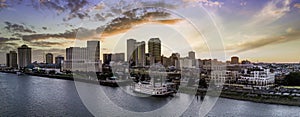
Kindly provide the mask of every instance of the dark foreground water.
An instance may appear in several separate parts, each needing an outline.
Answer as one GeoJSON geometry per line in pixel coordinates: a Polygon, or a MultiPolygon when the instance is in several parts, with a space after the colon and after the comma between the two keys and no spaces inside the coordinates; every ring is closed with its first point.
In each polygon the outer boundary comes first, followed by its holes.
{"type": "MultiPolygon", "coordinates": [[[[116,88],[106,87],[84,83],[80,83],[75,85],[74,81],[61,80],[57,79],[52,79],[26,75],[20,76],[13,74],[0,73],[0,116],[84,116],[84,117],[96,115],[94,116],[101,116],[105,117],[110,116],[132,116],[132,113],[146,113],[155,111],[168,104],[168,102],[174,101],[173,110],[165,110],[161,113],[153,114],[153,116],[166,116],[166,114],[170,114],[177,112],[182,111],[182,105],[192,100],[193,100],[186,111],[184,108],[182,116],[199,116],[199,109],[201,106],[202,102],[193,96],[184,94],[178,94],[174,97],[163,98],[151,97],[139,97],[133,96],[125,92],[131,91],[124,87],[124,92],[122,88],[116,88]],[[116,105],[117,109],[112,108],[104,104],[111,104],[116,105]],[[118,111],[119,109],[131,112],[131,115],[120,111],[118,111]],[[101,113],[101,108],[108,108],[109,110],[101,113]],[[104,98],[108,98],[112,103],[108,103],[104,98]],[[103,98],[103,92],[106,94],[103,98]],[[84,100],[89,98],[89,101],[84,100]],[[76,91],[79,89],[79,93],[76,91]],[[98,90],[104,90],[102,92],[98,90]]],[[[233,117],[231,116],[243,117],[247,116],[252,117],[256,116],[285,117],[295,117],[300,116],[300,107],[279,105],[265,104],[220,98],[206,116],[220,116],[233,117]]]]}

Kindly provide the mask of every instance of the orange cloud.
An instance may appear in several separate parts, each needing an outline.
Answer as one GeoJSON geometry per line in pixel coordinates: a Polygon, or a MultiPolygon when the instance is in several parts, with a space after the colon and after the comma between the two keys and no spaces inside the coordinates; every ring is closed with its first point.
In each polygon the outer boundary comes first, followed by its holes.
{"type": "Polygon", "coordinates": [[[130,21],[122,23],[117,24],[119,25],[115,25],[112,27],[110,27],[103,32],[102,35],[104,37],[112,36],[115,35],[127,32],[127,31],[136,26],[141,25],[147,23],[156,23],[161,24],[172,25],[177,23],[183,20],[181,19],[170,19],[166,20],[140,20],[130,21]]]}

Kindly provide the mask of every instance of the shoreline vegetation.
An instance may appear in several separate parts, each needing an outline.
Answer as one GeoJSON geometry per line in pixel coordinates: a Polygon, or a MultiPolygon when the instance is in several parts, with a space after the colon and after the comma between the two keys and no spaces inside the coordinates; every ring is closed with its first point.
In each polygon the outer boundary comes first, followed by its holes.
{"type": "MultiPolygon", "coordinates": [[[[293,106],[299,106],[300,108],[300,97],[288,95],[265,94],[262,94],[254,93],[250,91],[244,91],[240,92],[238,91],[222,90],[221,92],[216,90],[210,90],[208,91],[207,89],[203,88],[196,90],[196,88],[186,87],[180,87],[178,93],[183,93],[190,94],[198,96],[201,96],[201,99],[203,99],[205,95],[210,96],[218,96],[222,98],[232,99],[237,100],[249,101],[259,103],[271,104],[275,104],[293,106]]],[[[74,78],[73,74],[52,75],[43,74],[29,73],[25,73],[26,75],[37,76],[47,78],[59,79],[66,80],[76,81],[94,84],[100,84],[98,80],[89,79],[77,78],[79,77],[74,78]]],[[[0,71],[0,72],[7,73],[11,73],[16,74],[16,72],[8,71],[0,71]]]]}
{"type": "Polygon", "coordinates": [[[196,93],[196,96],[201,96],[202,100],[207,94],[207,96],[211,96],[213,97],[218,96],[222,98],[232,99],[245,101],[249,101],[258,103],[273,104],[283,105],[292,106],[299,106],[300,108],[300,97],[293,96],[287,95],[266,94],[262,94],[252,93],[250,90],[249,92],[243,91],[244,92],[237,91],[233,91],[225,90],[219,91],[213,90],[207,91],[207,89],[200,89],[196,91],[196,89],[193,89],[184,87],[179,91],[177,92],[190,94],[194,94],[196,93]]]}

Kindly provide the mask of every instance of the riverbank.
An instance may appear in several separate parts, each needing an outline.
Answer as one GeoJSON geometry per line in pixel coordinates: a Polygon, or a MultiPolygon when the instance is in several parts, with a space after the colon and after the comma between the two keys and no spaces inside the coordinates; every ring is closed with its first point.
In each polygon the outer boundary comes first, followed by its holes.
{"type": "MultiPolygon", "coordinates": [[[[90,78],[89,76],[82,74],[62,74],[58,75],[52,74],[46,74],[30,73],[23,73],[27,75],[42,77],[45,78],[49,78],[65,80],[76,81],[87,83],[107,86],[118,87],[119,85],[122,86],[126,86],[129,82],[128,80],[124,80],[119,82],[115,82],[103,80],[99,80],[96,78],[90,78]]],[[[16,72],[4,71],[0,71],[0,72],[7,73],[16,74],[16,72]]]]}
{"type": "Polygon", "coordinates": [[[213,90],[215,91],[208,91],[209,93],[208,92],[207,94],[207,89],[202,88],[197,90],[195,88],[181,87],[181,89],[177,92],[184,93],[193,95],[206,96],[204,95],[213,96],[217,96],[223,98],[239,100],[248,101],[259,103],[272,104],[286,105],[291,106],[300,106],[300,97],[287,95],[265,94],[251,93],[250,91],[246,92],[246,91],[241,92],[237,91],[224,91],[226,90],[219,91],[213,90]]]}
{"type": "MultiPolygon", "coordinates": [[[[98,84],[98,81],[97,80],[93,80],[76,77],[75,79],[73,74],[67,74],[55,75],[45,74],[29,73],[24,73],[24,74],[33,76],[37,76],[47,78],[59,79],[63,80],[78,81],[87,83],[98,84]]],[[[0,71],[0,72],[5,73],[17,74],[15,73],[17,72],[12,71],[0,71]]]]}
{"type": "Polygon", "coordinates": [[[220,95],[220,97],[225,98],[233,99],[237,100],[250,101],[258,103],[275,104],[285,105],[292,106],[300,106],[300,97],[290,96],[280,95],[262,94],[258,94],[248,93],[240,92],[226,91],[222,91],[220,95]]]}

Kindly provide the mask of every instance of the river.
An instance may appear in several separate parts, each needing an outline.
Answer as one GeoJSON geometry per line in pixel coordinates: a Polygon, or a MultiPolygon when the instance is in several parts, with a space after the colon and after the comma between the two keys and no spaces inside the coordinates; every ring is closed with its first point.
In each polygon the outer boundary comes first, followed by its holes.
{"type": "MultiPolygon", "coordinates": [[[[128,92],[127,88],[115,88],[102,86],[93,84],[81,83],[74,83],[74,81],[55,79],[24,75],[18,76],[14,74],[0,73],[0,116],[73,116],[93,116],[93,114],[98,114],[94,116],[101,116],[105,117],[110,116],[130,116],[122,112],[117,111],[118,109],[111,108],[110,112],[102,113],[97,113],[98,111],[90,105],[100,105],[99,108],[101,108],[101,104],[104,103],[111,104],[104,100],[101,94],[104,92],[107,98],[116,105],[123,110],[138,113],[152,112],[161,108],[170,102],[178,104],[172,110],[165,110],[164,113],[160,113],[152,116],[160,116],[174,113],[176,109],[180,110],[184,109],[181,116],[199,116],[199,112],[202,102],[193,96],[185,94],[177,94],[173,97],[162,98],[154,97],[141,97],[133,96],[128,92]],[[181,105],[190,101],[191,101],[187,109],[182,108],[181,105]],[[87,95],[93,101],[83,101],[87,95]],[[103,90],[102,93],[97,90],[103,90]],[[83,90],[87,90],[83,94],[83,90]],[[81,90],[78,94],[78,89],[81,90]]],[[[241,117],[266,116],[277,117],[293,117],[300,116],[300,107],[280,105],[256,103],[252,102],[220,98],[206,116],[223,116],[230,117],[234,116],[241,117]]]]}

